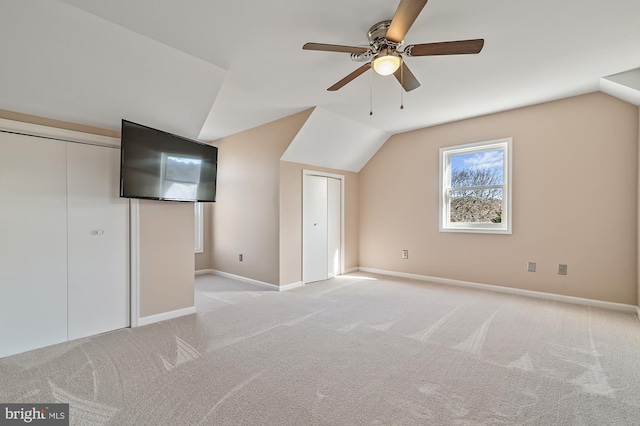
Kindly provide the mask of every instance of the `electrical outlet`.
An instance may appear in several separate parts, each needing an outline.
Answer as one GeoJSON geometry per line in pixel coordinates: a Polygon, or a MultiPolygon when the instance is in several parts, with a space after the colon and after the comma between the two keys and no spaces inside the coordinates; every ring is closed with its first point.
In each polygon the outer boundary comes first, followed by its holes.
{"type": "Polygon", "coordinates": [[[565,264],[559,264],[558,267],[558,274],[561,275],[567,275],[567,265],[565,264]]]}
{"type": "Polygon", "coordinates": [[[536,262],[528,262],[527,267],[527,271],[530,272],[536,272],[536,262]]]}
{"type": "Polygon", "coordinates": [[[243,254],[239,254],[239,261],[243,261],[243,254]]]}
{"type": "Polygon", "coordinates": [[[409,253],[408,255],[408,250],[402,250],[402,259],[408,259],[409,253]]]}

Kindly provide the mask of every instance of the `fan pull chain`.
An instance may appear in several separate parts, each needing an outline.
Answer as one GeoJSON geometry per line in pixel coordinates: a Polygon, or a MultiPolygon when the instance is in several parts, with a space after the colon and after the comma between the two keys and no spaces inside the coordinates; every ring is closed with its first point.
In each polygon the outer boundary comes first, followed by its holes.
{"type": "Polygon", "coordinates": [[[371,67],[370,72],[370,116],[374,115],[373,114],[373,67],[371,67]]]}
{"type": "Polygon", "coordinates": [[[402,57],[401,56],[400,69],[400,89],[401,97],[400,110],[404,109],[403,97],[404,87],[404,62],[402,57]]]}

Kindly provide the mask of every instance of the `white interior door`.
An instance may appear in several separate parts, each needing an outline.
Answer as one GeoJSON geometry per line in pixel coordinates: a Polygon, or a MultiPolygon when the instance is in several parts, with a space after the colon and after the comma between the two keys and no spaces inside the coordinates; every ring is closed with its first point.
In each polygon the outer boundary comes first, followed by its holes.
{"type": "Polygon", "coordinates": [[[67,340],[67,257],[66,178],[66,143],[15,134],[0,133],[0,357],[62,342],[67,340]]]}
{"type": "Polygon", "coordinates": [[[111,148],[70,143],[68,147],[68,260],[69,264],[68,281],[68,336],[70,340],[126,327],[130,325],[128,264],[129,252],[128,230],[129,222],[128,201],[119,197],[119,162],[120,150],[111,148]]]}
{"type": "Polygon", "coordinates": [[[341,188],[342,184],[341,180],[325,176],[305,174],[303,186],[303,282],[308,283],[333,278],[341,273],[341,237],[342,221],[341,188]]]}
{"type": "Polygon", "coordinates": [[[328,262],[327,255],[328,251],[327,234],[327,178],[319,176],[306,175],[304,183],[303,206],[303,279],[305,283],[323,280],[327,280],[328,262]]]}

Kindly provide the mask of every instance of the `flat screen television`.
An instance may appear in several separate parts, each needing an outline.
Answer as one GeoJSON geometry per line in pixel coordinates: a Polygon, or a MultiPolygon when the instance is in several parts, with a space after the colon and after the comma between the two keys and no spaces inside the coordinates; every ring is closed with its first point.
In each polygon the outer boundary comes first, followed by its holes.
{"type": "Polygon", "coordinates": [[[195,202],[214,202],[216,194],[217,154],[217,147],[191,140],[122,119],[120,183],[120,196],[126,198],[195,202]]]}

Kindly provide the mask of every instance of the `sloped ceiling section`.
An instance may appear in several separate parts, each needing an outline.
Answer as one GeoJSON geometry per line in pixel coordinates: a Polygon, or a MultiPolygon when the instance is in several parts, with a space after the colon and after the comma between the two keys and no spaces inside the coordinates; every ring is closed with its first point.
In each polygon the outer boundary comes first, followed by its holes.
{"type": "Polygon", "coordinates": [[[215,102],[206,109],[206,121],[199,134],[202,139],[213,140],[316,106],[378,130],[395,133],[596,91],[601,77],[639,67],[640,59],[634,52],[640,51],[640,2],[636,0],[595,1],[571,0],[486,0],[429,0],[404,39],[409,44],[477,38],[485,38],[484,50],[479,54],[407,58],[407,63],[422,85],[405,96],[406,109],[399,111],[399,86],[393,77],[363,75],[335,93],[325,89],[359,67],[346,54],[301,50],[305,41],[351,45],[367,44],[367,30],[375,23],[392,17],[401,0],[325,0],[318,2],[291,0],[258,1],[198,0],[63,0],[68,4],[228,71],[228,76],[215,102]],[[368,115],[370,83],[373,83],[374,117],[385,117],[372,120],[368,115]]]}
{"type": "Polygon", "coordinates": [[[275,95],[266,95],[259,88],[264,82],[251,76],[247,69],[241,69],[229,73],[214,103],[200,132],[199,139],[206,141],[211,141],[249,129],[309,109],[304,103],[289,104],[275,95]]]}
{"type": "Polygon", "coordinates": [[[53,1],[5,1],[0,9],[0,56],[2,60],[2,74],[0,88],[3,109],[115,130],[119,129],[120,121],[123,118],[196,139],[226,75],[226,70],[64,3],[53,1]]]}
{"type": "Polygon", "coordinates": [[[600,90],[606,93],[619,98],[635,105],[640,106],[640,68],[635,69],[620,73],[605,77],[600,80],[600,90]]]}
{"type": "Polygon", "coordinates": [[[390,137],[389,133],[369,127],[321,108],[316,107],[281,158],[281,160],[354,172],[359,172],[370,159],[386,141],[390,137]]]}
{"type": "MultiPolygon", "coordinates": [[[[640,0],[591,1],[577,0],[429,0],[407,34],[406,44],[484,38],[484,49],[477,55],[407,57],[405,61],[422,86],[404,95],[404,109],[400,109],[400,87],[394,77],[367,72],[334,93],[325,90],[361,65],[343,53],[302,50],[306,41],[357,46],[367,44],[367,31],[374,23],[392,18],[401,0],[330,0],[316,1],[284,0],[0,0],[0,109],[118,130],[121,117],[187,137],[213,141],[316,106],[332,114],[332,125],[315,125],[322,117],[309,120],[316,134],[304,136],[325,144],[312,150],[326,153],[326,141],[336,140],[334,129],[343,128],[350,136],[355,122],[367,133],[372,130],[388,135],[595,91],[610,85],[626,86],[624,82],[601,78],[640,67],[640,0]],[[374,115],[369,116],[371,97],[374,115]]],[[[362,144],[362,157],[368,156],[369,143],[362,144]]],[[[335,161],[347,154],[338,151],[335,161]]],[[[356,158],[348,167],[358,167],[356,158]]]]}

